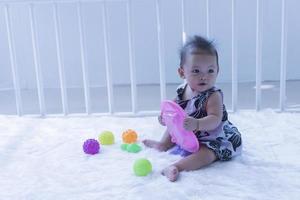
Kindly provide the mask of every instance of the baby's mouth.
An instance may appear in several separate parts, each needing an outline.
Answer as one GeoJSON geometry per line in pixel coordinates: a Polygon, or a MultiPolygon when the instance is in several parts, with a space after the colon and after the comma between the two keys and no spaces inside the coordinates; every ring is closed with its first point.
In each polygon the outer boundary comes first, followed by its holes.
{"type": "Polygon", "coordinates": [[[202,86],[206,85],[206,83],[199,83],[198,85],[202,86]]]}

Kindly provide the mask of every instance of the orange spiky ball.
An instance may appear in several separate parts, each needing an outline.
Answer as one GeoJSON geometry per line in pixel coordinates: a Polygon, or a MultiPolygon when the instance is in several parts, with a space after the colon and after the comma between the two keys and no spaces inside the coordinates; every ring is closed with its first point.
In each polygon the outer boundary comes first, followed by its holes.
{"type": "Polygon", "coordinates": [[[129,129],[125,131],[124,131],[122,135],[123,142],[126,143],[135,143],[137,140],[137,134],[134,130],[130,129],[129,129]]]}

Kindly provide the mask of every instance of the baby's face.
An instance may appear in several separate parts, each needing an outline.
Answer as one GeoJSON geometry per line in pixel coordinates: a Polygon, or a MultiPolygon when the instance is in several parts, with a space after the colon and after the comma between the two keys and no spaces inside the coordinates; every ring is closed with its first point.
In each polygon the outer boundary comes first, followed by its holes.
{"type": "Polygon", "coordinates": [[[185,61],[184,65],[179,68],[178,71],[181,77],[185,79],[192,90],[192,91],[197,93],[205,91],[213,87],[215,84],[218,73],[218,68],[217,63],[216,56],[207,54],[188,54],[185,61]]]}

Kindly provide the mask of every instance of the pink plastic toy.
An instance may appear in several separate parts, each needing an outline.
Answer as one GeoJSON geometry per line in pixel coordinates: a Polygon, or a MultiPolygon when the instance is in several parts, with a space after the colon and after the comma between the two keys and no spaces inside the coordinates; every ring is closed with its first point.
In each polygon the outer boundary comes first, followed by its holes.
{"type": "Polygon", "coordinates": [[[166,124],[167,128],[168,131],[171,136],[171,140],[178,145],[183,149],[189,152],[197,152],[199,149],[199,143],[197,138],[193,132],[192,131],[188,131],[183,128],[183,121],[186,115],[184,111],[178,104],[174,102],[169,100],[166,100],[161,103],[162,121],[166,124]]]}

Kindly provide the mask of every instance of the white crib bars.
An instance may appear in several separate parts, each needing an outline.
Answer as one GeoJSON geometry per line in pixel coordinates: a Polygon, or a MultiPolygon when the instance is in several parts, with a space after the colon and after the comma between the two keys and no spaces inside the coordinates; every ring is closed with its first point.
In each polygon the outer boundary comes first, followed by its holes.
{"type": "MultiPolygon", "coordinates": [[[[35,3],[48,3],[52,6],[55,36],[57,61],[58,63],[61,97],[63,115],[69,115],[69,110],[67,90],[65,75],[60,16],[59,11],[59,4],[64,3],[76,3],[80,45],[80,54],[84,92],[85,108],[85,114],[106,114],[104,113],[93,113],[91,106],[89,76],[87,68],[87,59],[85,25],[83,18],[82,4],[85,2],[102,2],[102,22],[105,58],[106,77],[108,104],[108,114],[123,114],[115,112],[111,63],[110,38],[110,34],[107,27],[109,18],[108,19],[107,1],[103,0],[91,0],[85,1],[59,0],[39,1],[15,0],[11,1],[0,1],[0,3],[4,3],[5,19],[8,41],[10,60],[16,103],[17,116],[23,115],[21,91],[16,59],[15,45],[10,8],[10,3],[26,3],[28,4],[32,45],[39,103],[40,116],[47,115],[44,92],[43,77],[41,72],[37,25],[35,13],[35,3]]],[[[131,113],[126,113],[130,115],[144,115],[156,113],[158,111],[138,111],[137,104],[137,83],[136,76],[134,34],[132,22],[132,0],[118,0],[126,3],[129,57],[131,96],[131,113]]],[[[261,109],[262,57],[262,0],[256,0],[256,90],[255,107],[258,112],[261,109]]],[[[158,48],[159,73],[160,89],[160,100],[166,99],[165,55],[164,36],[164,26],[162,21],[161,0],[155,0],[156,23],[158,48]]],[[[280,100],[279,111],[285,111],[286,101],[286,72],[287,38],[286,7],[286,1],[282,0],[281,21],[281,51],[280,74],[280,100]]],[[[232,111],[235,112],[238,107],[237,50],[236,5],[236,0],[231,0],[231,53],[232,75],[232,111]]],[[[182,32],[182,41],[184,42],[186,38],[185,16],[186,14],[185,7],[186,0],[181,0],[182,32]]],[[[206,14],[206,36],[210,39],[210,1],[205,0],[206,14]]]]}
{"type": "Polygon", "coordinates": [[[62,105],[63,113],[64,115],[68,115],[69,111],[68,102],[67,92],[66,85],[65,73],[64,66],[62,44],[61,30],[60,26],[61,27],[58,11],[58,7],[57,3],[54,3],[53,6],[53,13],[55,34],[56,48],[58,64],[59,75],[60,83],[61,96],[62,100],[62,105]]]}
{"type": "Polygon", "coordinates": [[[261,88],[262,60],[262,2],[261,0],[257,0],[256,3],[256,99],[255,106],[257,111],[260,110],[261,106],[261,88]]]}
{"type": "Polygon", "coordinates": [[[14,37],[12,32],[11,23],[11,19],[8,5],[5,5],[4,9],[5,13],[6,28],[7,30],[8,40],[9,52],[11,65],[13,80],[14,89],[15,93],[16,103],[17,113],[20,117],[21,116],[23,112],[22,103],[21,93],[20,88],[19,75],[17,67],[16,57],[14,41],[14,37]]]}
{"type": "Polygon", "coordinates": [[[287,48],[287,36],[286,9],[286,4],[285,0],[282,0],[281,20],[281,53],[280,72],[280,111],[284,111],[285,110],[286,100],[286,60],[287,52],[286,54],[287,48]]]}

